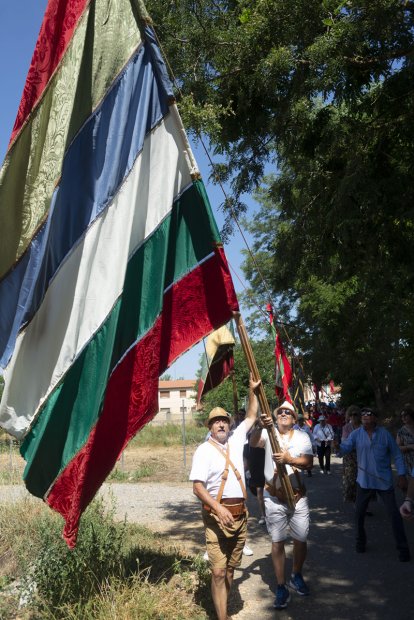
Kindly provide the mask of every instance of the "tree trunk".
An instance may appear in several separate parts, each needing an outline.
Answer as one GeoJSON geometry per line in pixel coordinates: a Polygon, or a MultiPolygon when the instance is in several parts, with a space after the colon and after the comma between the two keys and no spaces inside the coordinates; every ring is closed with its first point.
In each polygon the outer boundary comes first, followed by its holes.
{"type": "Polygon", "coordinates": [[[385,408],[382,393],[381,387],[379,383],[374,375],[374,373],[369,366],[366,370],[369,383],[373,390],[376,406],[379,414],[382,415],[385,408]]]}

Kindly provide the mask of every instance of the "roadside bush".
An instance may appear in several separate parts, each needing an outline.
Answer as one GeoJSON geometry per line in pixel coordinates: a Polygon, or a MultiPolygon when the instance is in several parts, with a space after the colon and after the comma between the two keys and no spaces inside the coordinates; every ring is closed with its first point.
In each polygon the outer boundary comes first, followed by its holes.
{"type": "Polygon", "coordinates": [[[102,500],[95,500],[83,516],[77,544],[74,550],[69,549],[61,537],[62,519],[52,519],[46,514],[37,521],[37,536],[39,540],[39,548],[35,558],[25,578],[24,592],[29,600],[36,591],[34,602],[36,607],[58,608],[64,605],[85,601],[98,592],[102,583],[110,576],[122,576],[123,571],[122,558],[122,551],[125,528],[125,524],[118,524],[113,521],[114,508],[106,512],[102,500]]]}
{"type": "Polygon", "coordinates": [[[38,500],[30,499],[0,506],[0,620],[98,620],[115,617],[119,620],[203,620],[212,613],[209,589],[210,570],[200,556],[192,557],[156,533],[138,524],[119,524],[114,521],[114,502],[109,509],[104,509],[103,500],[95,500],[83,515],[76,549],[69,550],[61,537],[62,519],[38,500]]]}

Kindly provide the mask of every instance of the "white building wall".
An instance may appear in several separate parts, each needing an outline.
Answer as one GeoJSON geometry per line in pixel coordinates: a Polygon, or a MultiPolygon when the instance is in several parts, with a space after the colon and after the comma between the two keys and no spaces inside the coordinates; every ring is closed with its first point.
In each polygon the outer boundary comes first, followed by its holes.
{"type": "Polygon", "coordinates": [[[185,409],[184,414],[186,420],[192,420],[196,409],[196,394],[194,390],[182,388],[172,388],[168,390],[164,389],[159,389],[159,412],[151,423],[156,424],[162,424],[168,422],[177,423],[181,423],[183,414],[182,410],[183,404],[185,409]]]}

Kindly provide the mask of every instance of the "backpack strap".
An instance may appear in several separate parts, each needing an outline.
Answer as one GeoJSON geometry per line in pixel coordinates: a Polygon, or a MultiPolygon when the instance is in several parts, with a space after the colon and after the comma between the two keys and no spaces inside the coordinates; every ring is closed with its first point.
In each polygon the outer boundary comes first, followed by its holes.
{"type": "Polygon", "coordinates": [[[229,444],[226,451],[222,450],[213,440],[209,439],[208,442],[217,449],[220,453],[226,460],[225,467],[221,479],[221,483],[216,500],[220,503],[221,501],[224,490],[224,487],[228,477],[229,472],[229,468],[231,467],[240,485],[243,495],[244,499],[247,499],[247,495],[246,488],[243,482],[241,475],[230,459],[230,449],[229,444]]]}

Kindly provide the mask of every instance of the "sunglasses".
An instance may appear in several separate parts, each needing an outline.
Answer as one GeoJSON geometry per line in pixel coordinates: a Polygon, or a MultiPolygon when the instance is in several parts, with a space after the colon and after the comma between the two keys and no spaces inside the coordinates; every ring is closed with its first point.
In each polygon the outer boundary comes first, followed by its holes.
{"type": "Polygon", "coordinates": [[[375,414],[373,412],[369,411],[362,411],[361,414],[363,416],[374,416],[375,414]]]}
{"type": "Polygon", "coordinates": [[[288,410],[282,410],[277,413],[278,417],[279,415],[283,415],[292,416],[292,413],[288,410]]]}

